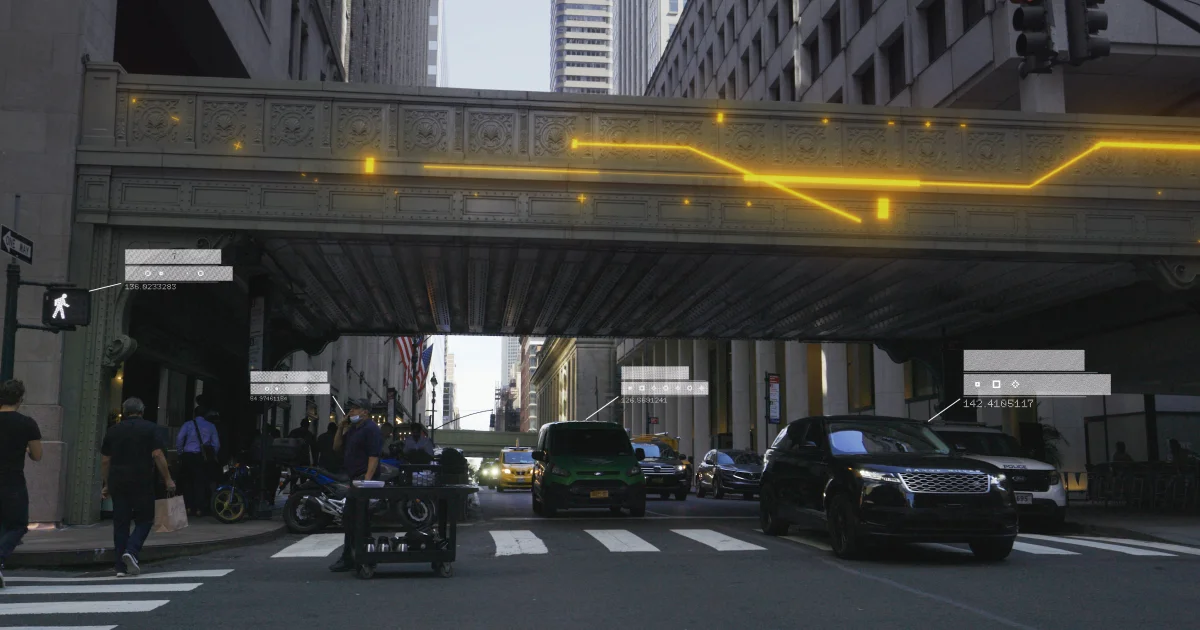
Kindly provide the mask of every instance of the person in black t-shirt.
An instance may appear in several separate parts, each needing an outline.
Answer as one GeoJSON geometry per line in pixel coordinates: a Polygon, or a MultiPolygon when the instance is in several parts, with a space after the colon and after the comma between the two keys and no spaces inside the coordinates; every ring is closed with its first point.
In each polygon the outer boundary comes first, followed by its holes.
{"type": "Polygon", "coordinates": [[[40,461],[42,457],[41,433],[38,426],[33,419],[18,412],[24,397],[25,389],[22,381],[10,380],[0,384],[0,589],[4,588],[3,563],[13,551],[27,531],[29,497],[23,472],[25,456],[34,461],[40,461]]]}
{"type": "Polygon", "coordinates": [[[334,422],[328,422],[327,431],[317,439],[318,465],[331,472],[340,472],[342,465],[342,452],[334,449],[334,440],[338,430],[338,425],[334,422]]]}
{"type": "Polygon", "coordinates": [[[129,398],[123,404],[124,420],[109,429],[103,441],[101,452],[102,498],[112,497],[115,553],[117,578],[127,574],[138,575],[141,571],[137,557],[154,524],[155,512],[155,468],[161,475],[169,494],[175,492],[175,484],[171,477],[163,450],[164,445],[158,433],[158,425],[143,419],[144,404],[139,398],[129,398]],[[135,525],[131,536],[130,527],[131,522],[135,525]]]}

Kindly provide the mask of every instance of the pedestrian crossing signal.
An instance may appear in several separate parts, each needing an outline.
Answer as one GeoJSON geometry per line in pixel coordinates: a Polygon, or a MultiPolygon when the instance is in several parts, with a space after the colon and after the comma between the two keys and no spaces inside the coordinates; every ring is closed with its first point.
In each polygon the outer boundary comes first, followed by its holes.
{"type": "Polygon", "coordinates": [[[46,291],[43,298],[42,320],[45,325],[54,328],[69,329],[79,326],[87,326],[90,322],[90,291],[83,289],[50,287],[46,291]]]}

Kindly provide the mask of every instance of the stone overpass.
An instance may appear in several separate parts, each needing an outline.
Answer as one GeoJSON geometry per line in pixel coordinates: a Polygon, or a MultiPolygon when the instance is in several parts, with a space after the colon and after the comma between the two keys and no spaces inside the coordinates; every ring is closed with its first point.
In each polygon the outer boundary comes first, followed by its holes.
{"type": "Polygon", "coordinates": [[[502,448],[515,446],[530,447],[536,446],[538,434],[533,432],[522,433],[487,431],[439,429],[433,432],[433,438],[440,447],[454,447],[462,449],[467,457],[474,457],[493,458],[498,457],[502,448]]]}
{"type": "MultiPolygon", "coordinates": [[[[925,110],[437,89],[395,90],[377,86],[126,75],[112,64],[90,64],[85,79],[72,250],[72,281],[95,288],[122,281],[125,247],[222,247],[244,289],[250,277],[265,278],[274,293],[269,320],[290,332],[278,352],[313,348],[342,334],[470,333],[637,337],[784,338],[820,341],[887,340],[897,349],[951,337],[984,346],[1020,344],[1032,323],[1046,345],[1193,311],[1192,291],[1200,266],[1200,120],[925,110]],[[1090,303],[1109,305],[1059,319],[1042,315],[1090,303]],[[1123,313],[1135,298],[1137,317],[1123,313]]],[[[64,401],[81,452],[92,452],[103,426],[108,377],[136,346],[129,334],[130,291],[95,292],[92,326],[67,338],[64,401]]],[[[72,487],[94,486],[94,462],[75,458],[72,487]]]]}

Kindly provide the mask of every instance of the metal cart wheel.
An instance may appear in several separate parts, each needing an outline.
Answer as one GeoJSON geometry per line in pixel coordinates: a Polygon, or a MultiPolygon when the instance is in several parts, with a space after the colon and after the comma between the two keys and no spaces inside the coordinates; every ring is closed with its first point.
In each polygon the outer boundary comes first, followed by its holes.
{"type": "Polygon", "coordinates": [[[361,579],[367,580],[373,578],[375,571],[375,566],[369,565],[359,565],[357,572],[357,576],[361,579]]]}
{"type": "Polygon", "coordinates": [[[432,568],[439,577],[448,578],[453,575],[453,568],[452,563],[446,562],[432,562],[432,568]]]}

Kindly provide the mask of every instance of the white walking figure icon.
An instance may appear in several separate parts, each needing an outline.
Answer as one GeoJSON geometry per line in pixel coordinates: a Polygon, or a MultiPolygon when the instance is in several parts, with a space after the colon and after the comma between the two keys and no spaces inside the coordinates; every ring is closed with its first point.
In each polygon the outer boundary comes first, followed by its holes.
{"type": "Polygon", "coordinates": [[[55,309],[52,315],[52,319],[61,318],[65,320],[65,308],[70,306],[67,302],[67,294],[63,294],[60,298],[55,299],[54,303],[55,309]]]}

